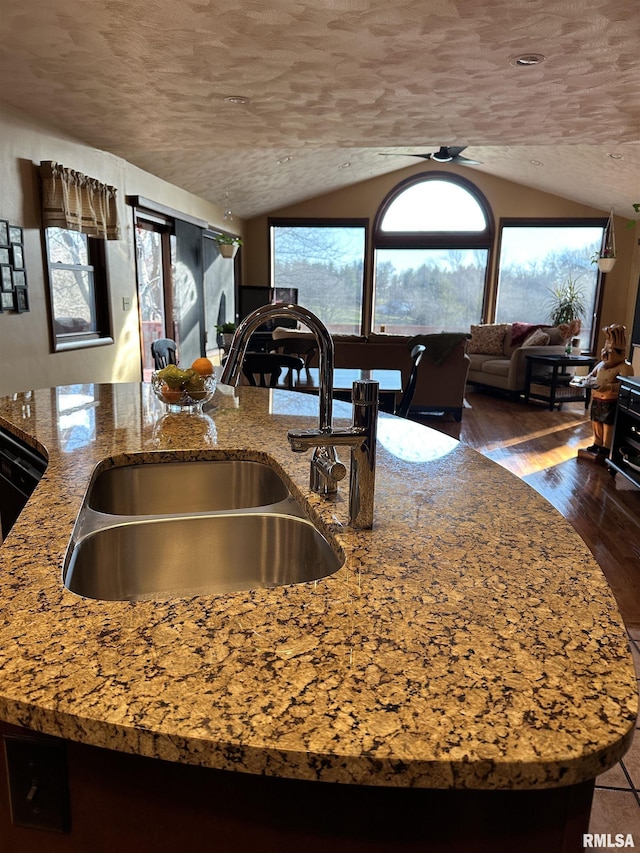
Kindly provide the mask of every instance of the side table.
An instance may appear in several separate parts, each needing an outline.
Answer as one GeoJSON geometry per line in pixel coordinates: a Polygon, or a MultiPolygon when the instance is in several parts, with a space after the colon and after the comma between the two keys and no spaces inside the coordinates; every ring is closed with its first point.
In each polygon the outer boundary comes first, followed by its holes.
{"type": "Polygon", "coordinates": [[[548,401],[550,410],[557,406],[559,410],[564,402],[584,401],[586,409],[589,403],[591,394],[589,388],[573,387],[569,385],[573,375],[567,372],[568,367],[578,366],[587,367],[589,372],[599,360],[591,356],[581,355],[536,355],[526,355],[527,365],[524,395],[526,403],[530,398],[548,401]],[[547,367],[547,372],[534,373],[534,366],[547,367]]]}

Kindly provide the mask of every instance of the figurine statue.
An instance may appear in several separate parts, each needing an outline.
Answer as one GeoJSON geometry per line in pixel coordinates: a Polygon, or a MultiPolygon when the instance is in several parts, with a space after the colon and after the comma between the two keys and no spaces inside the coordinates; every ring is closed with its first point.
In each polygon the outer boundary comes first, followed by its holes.
{"type": "Polygon", "coordinates": [[[594,443],[585,449],[578,451],[578,456],[604,462],[610,451],[620,382],[616,377],[634,375],[633,367],[625,360],[626,344],[626,327],[619,324],[612,324],[603,329],[606,337],[604,346],[601,352],[601,360],[585,378],[582,384],[592,389],[592,399],[590,413],[594,443]]]}

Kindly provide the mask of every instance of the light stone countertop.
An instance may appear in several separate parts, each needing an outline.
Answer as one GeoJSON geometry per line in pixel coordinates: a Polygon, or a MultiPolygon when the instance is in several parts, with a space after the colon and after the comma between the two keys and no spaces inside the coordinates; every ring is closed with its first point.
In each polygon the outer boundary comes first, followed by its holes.
{"type": "MultiPolygon", "coordinates": [[[[591,779],[620,760],[632,740],[637,710],[636,678],[621,618],[601,570],[571,526],[533,489],[482,455],[431,429],[389,416],[380,417],[375,522],[373,532],[347,528],[348,480],[330,502],[308,492],[309,455],[290,452],[286,430],[316,425],[318,398],[291,392],[246,388],[218,390],[207,416],[167,415],[147,385],[118,384],[45,389],[0,399],[0,425],[47,452],[49,468],[0,550],[0,720],[101,747],[203,766],[299,779],[411,787],[501,789],[554,787],[591,779]],[[65,550],[94,467],[100,460],[134,452],[159,454],[190,449],[197,458],[221,452],[272,461],[283,468],[314,521],[347,556],[343,568],[318,582],[165,601],[122,602],[86,600],[65,589],[60,579],[65,550]]],[[[336,423],[347,424],[351,407],[335,403],[336,423]]]]}

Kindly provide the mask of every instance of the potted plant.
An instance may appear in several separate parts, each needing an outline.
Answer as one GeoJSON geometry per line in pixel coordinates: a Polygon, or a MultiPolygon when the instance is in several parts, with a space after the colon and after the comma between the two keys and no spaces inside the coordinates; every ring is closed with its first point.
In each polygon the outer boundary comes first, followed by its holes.
{"type": "Polygon", "coordinates": [[[581,328],[581,319],[584,315],[586,310],[586,302],[584,292],[577,284],[578,278],[574,278],[569,274],[565,282],[555,284],[548,289],[551,295],[549,301],[549,316],[552,324],[560,328],[566,334],[567,351],[579,345],[578,335],[581,328]]]}
{"type": "Polygon", "coordinates": [[[242,245],[242,241],[240,237],[226,234],[221,234],[215,237],[216,242],[221,255],[225,258],[232,258],[234,257],[238,247],[242,245]]]}
{"type": "Polygon", "coordinates": [[[616,256],[615,235],[613,219],[613,210],[611,210],[605,231],[604,239],[604,246],[600,252],[594,253],[591,259],[591,263],[597,263],[600,271],[606,273],[612,270],[616,262],[616,256]]]}
{"type": "Polygon", "coordinates": [[[615,249],[609,246],[605,246],[605,248],[599,252],[594,254],[591,259],[591,263],[597,263],[599,270],[604,273],[610,272],[613,268],[616,262],[616,258],[615,249]]]}
{"type": "Polygon", "coordinates": [[[215,326],[218,334],[217,342],[219,347],[226,349],[230,347],[236,328],[236,324],[233,322],[226,322],[215,326]]]}

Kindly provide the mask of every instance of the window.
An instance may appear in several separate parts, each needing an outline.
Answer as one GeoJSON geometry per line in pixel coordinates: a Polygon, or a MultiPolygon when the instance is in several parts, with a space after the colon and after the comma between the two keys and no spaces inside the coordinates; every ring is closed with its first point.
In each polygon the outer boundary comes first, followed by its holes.
{"type": "Polygon", "coordinates": [[[314,313],[323,321],[331,333],[359,334],[361,330],[366,224],[361,222],[331,220],[331,223],[296,223],[271,221],[272,257],[272,286],[280,288],[298,288],[298,303],[314,313]]]}
{"type": "Polygon", "coordinates": [[[600,249],[603,237],[604,222],[598,225],[595,221],[551,223],[547,220],[538,223],[522,220],[502,223],[496,313],[496,322],[515,322],[541,323],[550,322],[550,305],[551,289],[572,280],[581,292],[586,308],[582,321],[581,348],[593,351],[597,326],[593,321],[597,305],[599,276],[597,266],[590,262],[591,256],[600,249]]]}
{"type": "Polygon", "coordinates": [[[141,335],[141,346],[144,376],[148,376],[155,367],[151,353],[151,343],[155,340],[162,338],[176,339],[177,335],[174,314],[173,285],[175,268],[176,242],[168,224],[147,221],[136,211],[135,238],[138,299],[141,335]]]}
{"type": "Polygon", "coordinates": [[[454,175],[443,177],[442,172],[419,175],[398,186],[383,203],[377,216],[374,234],[375,246],[375,285],[373,319],[373,330],[405,335],[445,331],[468,331],[471,324],[480,322],[484,306],[489,252],[493,235],[492,220],[488,204],[472,184],[454,175]]]}
{"type": "Polygon", "coordinates": [[[373,328],[388,333],[408,335],[432,333],[444,331],[468,331],[471,324],[479,322],[482,312],[487,264],[488,250],[378,249],[376,253],[376,296],[373,328]]]}
{"type": "Polygon", "coordinates": [[[59,350],[98,344],[112,343],[108,304],[105,255],[105,241],[74,231],[57,227],[44,228],[48,266],[49,287],[54,340],[54,349],[59,350]]]}
{"type": "Polygon", "coordinates": [[[414,183],[393,198],[384,213],[380,226],[383,232],[455,232],[466,231],[481,232],[486,230],[487,226],[486,216],[478,200],[465,188],[448,179],[422,178],[419,183],[414,183]]]}

